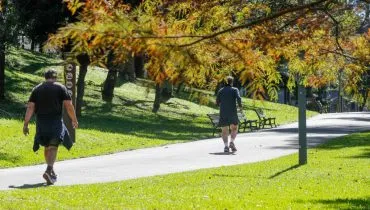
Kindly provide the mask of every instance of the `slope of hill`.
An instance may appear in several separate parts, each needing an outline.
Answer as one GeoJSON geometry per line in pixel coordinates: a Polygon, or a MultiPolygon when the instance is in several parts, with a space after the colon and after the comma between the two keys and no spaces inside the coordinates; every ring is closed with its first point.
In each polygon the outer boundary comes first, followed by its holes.
{"type": "MultiPolygon", "coordinates": [[[[86,86],[82,116],[79,120],[80,128],[77,132],[77,143],[69,153],[63,148],[58,155],[58,160],[98,155],[134,149],[202,139],[212,136],[212,129],[206,114],[218,112],[214,108],[194,103],[184,99],[172,98],[166,104],[162,104],[158,114],[153,114],[151,110],[154,99],[154,90],[138,84],[130,83],[123,83],[115,88],[115,97],[112,103],[107,103],[101,100],[101,85],[106,76],[106,70],[95,68],[90,68],[86,78],[86,86]]],[[[42,154],[33,155],[32,148],[34,129],[34,124],[30,125],[31,133],[25,138],[22,133],[22,119],[30,92],[35,85],[43,81],[43,72],[49,68],[53,68],[61,72],[63,68],[61,60],[41,54],[17,49],[11,49],[7,56],[6,80],[7,100],[0,103],[0,167],[10,167],[34,164],[43,162],[42,154]]],[[[263,108],[268,115],[276,116],[279,124],[296,121],[297,117],[297,111],[295,107],[268,102],[255,101],[248,99],[243,99],[246,108],[257,107],[263,108]]],[[[247,118],[254,119],[258,118],[252,110],[246,110],[247,118]]],[[[308,112],[308,116],[313,116],[314,112],[308,112]]]]}

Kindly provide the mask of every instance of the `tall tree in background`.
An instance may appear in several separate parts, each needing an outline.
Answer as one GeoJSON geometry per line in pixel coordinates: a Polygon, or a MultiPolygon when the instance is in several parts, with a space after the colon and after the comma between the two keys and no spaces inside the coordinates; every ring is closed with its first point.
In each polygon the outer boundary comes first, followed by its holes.
{"type": "Polygon", "coordinates": [[[114,92],[114,87],[116,83],[119,69],[121,65],[120,63],[115,63],[114,60],[115,59],[114,57],[115,55],[113,50],[110,50],[108,53],[107,61],[106,65],[108,69],[108,71],[106,79],[103,84],[102,91],[102,99],[107,102],[111,102],[113,100],[114,92]]]}
{"type": "Polygon", "coordinates": [[[76,114],[79,118],[81,115],[83,103],[83,98],[85,90],[85,78],[87,73],[88,67],[88,66],[90,63],[90,59],[88,55],[86,54],[80,54],[78,55],[77,56],[77,60],[79,64],[79,73],[77,83],[77,88],[76,107],[76,114]]]}
{"type": "Polygon", "coordinates": [[[11,44],[16,44],[17,42],[18,30],[19,29],[17,24],[18,20],[17,21],[18,15],[14,9],[14,6],[11,1],[4,0],[0,0],[0,100],[6,99],[5,98],[5,56],[7,47],[11,44]]]}
{"type": "MultiPolygon", "coordinates": [[[[22,27],[23,34],[31,40],[31,49],[34,50],[36,44],[42,45],[48,38],[48,34],[53,33],[60,27],[65,25],[70,22],[72,17],[71,14],[62,0],[51,1],[39,0],[12,0],[19,14],[19,23],[22,27]]],[[[40,51],[42,48],[40,45],[40,51]]]]}

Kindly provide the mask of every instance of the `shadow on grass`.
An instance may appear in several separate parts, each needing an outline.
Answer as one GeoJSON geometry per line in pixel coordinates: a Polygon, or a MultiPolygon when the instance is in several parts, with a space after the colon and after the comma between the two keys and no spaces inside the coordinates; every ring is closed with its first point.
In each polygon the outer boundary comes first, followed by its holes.
{"type": "MultiPolygon", "coordinates": [[[[97,107],[87,107],[87,112],[83,113],[83,116],[79,119],[81,128],[90,129],[105,132],[126,134],[140,137],[151,138],[156,138],[170,140],[194,140],[204,138],[211,137],[212,133],[212,129],[206,118],[205,118],[204,122],[192,122],[195,116],[185,113],[180,112],[175,114],[175,117],[167,116],[166,113],[155,115],[146,110],[130,110],[126,111],[127,107],[121,105],[104,103],[97,107]],[[184,119],[176,119],[176,117],[184,117],[184,119]]],[[[22,120],[26,109],[25,104],[15,98],[11,100],[1,101],[0,104],[0,117],[3,118],[17,120],[22,120]]]]}
{"type": "Polygon", "coordinates": [[[249,176],[244,175],[238,175],[224,174],[212,174],[212,176],[216,177],[220,177],[235,178],[245,178],[249,176]]]}
{"type": "Polygon", "coordinates": [[[17,163],[20,159],[20,157],[19,156],[7,153],[0,152],[0,160],[9,162],[13,163],[17,163]]]}
{"type": "Polygon", "coordinates": [[[20,186],[18,186],[10,185],[9,188],[16,189],[29,189],[36,188],[47,187],[49,186],[45,183],[38,183],[34,184],[24,184],[20,186]]]}
{"type": "Polygon", "coordinates": [[[31,79],[24,77],[20,77],[13,72],[10,71],[6,76],[7,76],[5,83],[7,90],[14,93],[24,93],[26,92],[31,93],[33,87],[38,84],[42,82],[41,80],[39,81],[35,81],[31,79]]]}
{"type": "Polygon", "coordinates": [[[300,167],[302,165],[297,164],[295,165],[294,165],[288,168],[276,173],[268,178],[271,179],[272,179],[276,177],[281,175],[282,174],[292,170],[300,167]]]}
{"type": "Polygon", "coordinates": [[[0,118],[10,119],[15,120],[22,120],[26,110],[25,106],[26,105],[20,102],[16,102],[7,100],[2,100],[4,101],[0,101],[0,118]]]}
{"type": "Polygon", "coordinates": [[[370,149],[365,149],[362,151],[364,152],[358,155],[352,156],[349,158],[357,158],[361,159],[366,158],[370,158],[370,149]]]}
{"type": "Polygon", "coordinates": [[[369,157],[370,153],[370,135],[369,131],[364,131],[352,135],[344,136],[337,140],[331,141],[325,144],[318,147],[318,149],[322,149],[329,150],[346,148],[353,147],[369,147],[369,148],[364,149],[362,154],[357,155],[352,157],[364,158],[362,157],[369,157]]]}
{"type": "Polygon", "coordinates": [[[15,56],[16,57],[11,57],[6,59],[10,64],[14,64],[10,66],[8,66],[19,70],[18,66],[23,71],[33,73],[39,70],[44,67],[49,66],[53,66],[60,65],[64,64],[61,62],[53,63],[49,62],[53,59],[57,60],[57,58],[55,58],[45,55],[46,54],[30,51],[25,50],[21,50],[17,51],[8,51],[7,54],[15,56]],[[23,61],[27,61],[27,65],[20,65],[18,62],[18,58],[22,58],[23,61]]]}
{"type": "Polygon", "coordinates": [[[136,136],[141,137],[152,138],[156,138],[170,140],[183,140],[201,136],[210,136],[212,131],[211,127],[200,127],[195,125],[191,122],[184,120],[180,120],[172,119],[161,116],[147,116],[133,115],[127,116],[123,115],[122,117],[114,116],[87,115],[80,119],[81,128],[92,129],[105,132],[127,134],[136,136]]]}
{"type": "MultiPolygon", "coordinates": [[[[21,72],[30,73],[38,72],[40,70],[47,67],[54,66],[60,66],[64,64],[62,62],[54,63],[46,63],[38,62],[36,63],[30,63],[30,64],[19,69],[21,72]]],[[[41,71],[40,76],[43,76],[41,71]]]]}
{"type": "MultiPolygon", "coordinates": [[[[317,203],[318,203],[326,205],[326,207],[325,209],[333,208],[334,209],[345,209],[362,210],[369,209],[370,205],[370,197],[366,197],[368,198],[353,198],[347,199],[343,198],[328,200],[329,199],[315,200],[311,200],[308,202],[317,203]]],[[[300,202],[306,202],[304,201],[297,201],[300,202]]]]}

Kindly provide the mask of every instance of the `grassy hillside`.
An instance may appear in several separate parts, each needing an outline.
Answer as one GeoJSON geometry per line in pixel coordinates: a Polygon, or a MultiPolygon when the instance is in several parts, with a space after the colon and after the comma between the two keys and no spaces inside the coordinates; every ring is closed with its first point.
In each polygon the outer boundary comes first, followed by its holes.
{"type": "MultiPolygon", "coordinates": [[[[77,132],[77,143],[69,153],[63,148],[58,155],[58,159],[67,159],[97,155],[127,150],[202,139],[212,136],[212,129],[206,114],[218,112],[215,108],[196,104],[184,99],[174,98],[163,104],[156,115],[151,112],[154,96],[154,90],[138,84],[126,83],[118,85],[115,90],[115,97],[112,103],[106,103],[101,100],[101,85],[106,76],[106,71],[98,68],[90,68],[86,78],[86,91],[84,99],[85,105],[82,111],[83,117],[79,119],[80,127],[77,132]]],[[[35,155],[31,152],[35,125],[31,124],[31,135],[25,138],[22,133],[22,120],[25,110],[25,105],[32,89],[35,85],[43,81],[43,72],[50,67],[62,72],[61,60],[53,58],[40,54],[31,53],[28,51],[12,49],[7,55],[6,84],[8,100],[0,103],[0,167],[10,167],[40,163],[44,162],[41,154],[35,155]]],[[[248,108],[255,107],[262,107],[268,115],[276,116],[279,125],[297,120],[297,111],[295,107],[267,102],[261,102],[248,99],[243,99],[246,109],[247,116],[252,119],[257,119],[256,114],[248,108]]],[[[308,116],[313,116],[314,112],[308,112],[308,116]]]]}
{"type": "Polygon", "coordinates": [[[0,192],[1,207],[5,209],[140,209],[357,209],[370,209],[370,172],[369,168],[370,162],[370,132],[354,134],[339,138],[317,148],[308,150],[309,159],[308,164],[303,166],[297,165],[298,155],[296,154],[272,160],[257,163],[200,170],[190,172],[151,177],[112,183],[85,185],[79,185],[64,187],[48,187],[0,192]]]}

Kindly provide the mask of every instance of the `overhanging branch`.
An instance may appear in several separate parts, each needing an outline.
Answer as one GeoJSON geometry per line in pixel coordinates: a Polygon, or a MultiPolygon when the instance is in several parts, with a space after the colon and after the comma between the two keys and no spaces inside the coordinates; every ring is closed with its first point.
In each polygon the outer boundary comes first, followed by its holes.
{"type": "Polygon", "coordinates": [[[206,35],[205,35],[201,38],[195,41],[191,42],[187,44],[179,45],[179,47],[187,47],[198,43],[204,41],[204,40],[213,38],[225,33],[232,32],[237,30],[246,28],[259,24],[264,23],[273,19],[277,18],[286,14],[298,11],[316,6],[321,4],[325,2],[330,2],[333,0],[320,0],[315,2],[300,6],[299,6],[281,11],[263,18],[257,19],[250,22],[249,23],[240,25],[223,30],[212,34],[206,35]]]}
{"type": "Polygon", "coordinates": [[[341,51],[342,52],[339,52],[331,50],[325,49],[323,49],[319,50],[325,53],[329,53],[339,55],[348,59],[350,59],[354,61],[357,61],[362,62],[364,61],[360,59],[352,56],[350,55],[348,55],[341,51]]]}
{"type": "Polygon", "coordinates": [[[320,10],[322,11],[331,18],[335,25],[335,39],[337,47],[342,53],[344,53],[344,49],[341,46],[339,42],[339,32],[340,34],[339,28],[340,24],[339,21],[338,21],[326,10],[320,10]]]}

